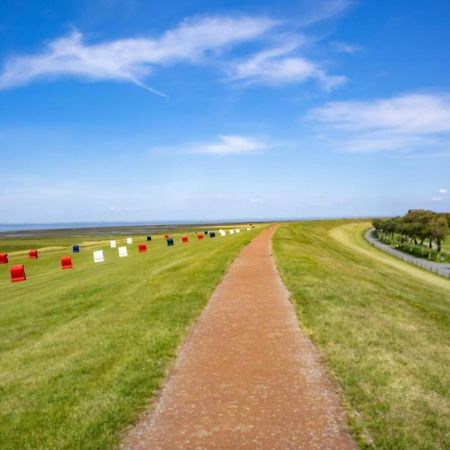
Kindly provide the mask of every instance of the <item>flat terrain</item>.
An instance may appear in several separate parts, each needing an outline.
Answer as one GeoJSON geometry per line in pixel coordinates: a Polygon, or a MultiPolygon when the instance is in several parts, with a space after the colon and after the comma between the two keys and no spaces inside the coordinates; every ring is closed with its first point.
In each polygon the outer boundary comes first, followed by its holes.
{"type": "Polygon", "coordinates": [[[249,244],[234,261],[181,350],[175,367],[157,403],[132,431],[125,442],[125,447],[132,450],[209,449],[304,449],[352,449],[356,448],[346,428],[344,415],[333,386],[320,363],[316,349],[300,328],[286,290],[282,283],[271,255],[271,239],[276,227],[264,231],[249,244]]]}
{"type": "Polygon", "coordinates": [[[370,226],[369,222],[335,221],[322,221],[281,225],[274,238],[274,249],[279,269],[286,284],[291,292],[299,319],[311,337],[319,346],[323,360],[341,388],[344,405],[349,413],[351,427],[361,446],[371,446],[372,440],[378,449],[446,449],[450,440],[450,297],[450,281],[405,263],[370,246],[363,238],[363,234],[370,226]]]}
{"type": "MultiPolygon", "coordinates": [[[[110,236],[124,241],[119,234],[16,237],[0,241],[0,252],[9,245],[11,263],[25,262],[28,281],[15,284],[9,283],[8,266],[0,265],[0,448],[5,449],[113,448],[119,443],[124,429],[136,422],[161,384],[192,321],[199,316],[230,264],[248,242],[261,231],[261,227],[253,231],[199,242],[191,232],[189,245],[182,245],[177,234],[174,247],[168,248],[160,234],[150,243],[148,254],[138,254],[136,246],[144,237],[136,236],[127,258],[118,258],[115,250],[106,247],[110,236]],[[62,254],[70,254],[69,247],[74,241],[82,245],[80,254],[73,255],[75,269],[63,272],[58,263],[62,254]],[[106,262],[95,265],[92,261],[92,250],[104,247],[106,262]],[[26,249],[44,246],[37,261],[28,261],[26,249]]],[[[283,224],[275,233],[273,245],[278,267],[289,290],[302,327],[317,344],[323,361],[339,389],[352,431],[361,446],[371,446],[372,439],[378,449],[445,449],[450,439],[450,281],[405,263],[370,246],[363,238],[368,222],[342,221],[320,221],[283,224]]]]}
{"type": "MultiPolygon", "coordinates": [[[[18,252],[10,254],[10,263],[25,263],[28,280],[20,283],[9,283],[8,266],[0,265],[0,445],[1,449],[111,448],[119,442],[121,430],[134,422],[160,384],[181,340],[192,321],[197,317],[233,259],[252,238],[259,233],[260,229],[233,236],[211,238],[207,237],[201,242],[190,232],[190,243],[182,246],[179,235],[175,235],[175,247],[167,247],[161,236],[155,236],[146,254],[137,253],[137,243],[143,241],[143,236],[134,236],[134,244],[129,246],[129,257],[118,259],[117,250],[106,248],[108,236],[89,236],[77,240],[82,246],[80,254],[73,255],[74,269],[63,271],[59,265],[60,256],[71,252],[66,246],[74,241],[65,237],[22,240],[10,243],[18,252]],[[29,261],[25,254],[24,249],[43,245],[39,260],[29,261]],[[92,249],[105,248],[105,263],[93,264],[92,249]]],[[[0,241],[0,251],[4,250],[4,241],[0,241]]]]}
{"type": "MultiPolygon", "coordinates": [[[[127,236],[138,236],[153,235],[160,236],[167,233],[177,235],[181,233],[192,233],[203,230],[219,228],[217,224],[205,224],[179,225],[171,224],[173,225],[127,226],[112,226],[96,227],[53,229],[38,229],[19,231],[6,231],[0,232],[0,252],[7,251],[27,251],[31,246],[38,247],[57,247],[62,250],[75,243],[88,242],[105,242],[110,239],[122,239],[127,236]]],[[[245,228],[249,224],[231,224],[220,226],[225,229],[232,228],[245,228]]]]}

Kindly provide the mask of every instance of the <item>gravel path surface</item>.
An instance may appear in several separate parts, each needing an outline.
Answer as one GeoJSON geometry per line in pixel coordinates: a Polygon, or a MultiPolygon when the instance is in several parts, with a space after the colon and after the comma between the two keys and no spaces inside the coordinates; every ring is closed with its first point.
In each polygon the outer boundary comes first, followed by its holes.
{"type": "Polygon", "coordinates": [[[407,254],[403,252],[393,248],[386,244],[378,240],[375,235],[375,230],[371,229],[366,232],[365,237],[367,241],[371,244],[384,251],[392,255],[405,261],[430,271],[446,277],[450,277],[450,264],[437,263],[433,261],[429,261],[425,259],[416,257],[412,255],[407,254]]]}
{"type": "Polygon", "coordinates": [[[231,449],[235,450],[252,449],[357,449],[347,430],[345,417],[333,384],[328,377],[322,365],[316,348],[299,326],[293,306],[276,268],[271,253],[271,240],[276,226],[264,231],[247,246],[233,263],[224,279],[216,290],[182,348],[174,368],[154,407],[149,409],[135,428],[126,437],[122,447],[129,449],[231,449]]]}

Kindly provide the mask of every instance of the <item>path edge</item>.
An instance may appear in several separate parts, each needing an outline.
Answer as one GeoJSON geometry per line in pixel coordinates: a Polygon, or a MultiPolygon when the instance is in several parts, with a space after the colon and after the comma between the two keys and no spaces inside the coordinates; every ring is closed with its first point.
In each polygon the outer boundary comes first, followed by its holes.
{"type": "Polygon", "coordinates": [[[294,296],[289,289],[286,283],[281,270],[279,268],[277,256],[273,248],[273,240],[280,227],[278,223],[276,229],[271,239],[270,248],[270,254],[275,268],[279,276],[280,281],[287,294],[286,298],[291,305],[298,326],[308,340],[314,356],[322,367],[325,375],[336,394],[339,405],[343,412],[344,416],[344,428],[351,437],[358,448],[362,445],[366,448],[376,449],[374,442],[366,425],[360,413],[346,400],[343,387],[338,378],[327,362],[320,346],[314,339],[312,330],[304,325],[297,311],[297,304],[294,296]]]}
{"type": "MultiPolygon", "coordinates": [[[[228,264],[222,276],[218,281],[214,288],[212,293],[208,298],[204,307],[188,327],[188,328],[176,349],[175,355],[167,366],[165,374],[156,392],[147,401],[142,411],[137,415],[136,420],[126,426],[119,434],[119,438],[118,449],[127,449],[128,438],[138,424],[147,419],[150,420],[156,411],[161,398],[169,382],[175,374],[177,363],[185,347],[189,345],[192,337],[195,333],[201,318],[210,306],[211,301],[217,288],[224,280],[233,264],[240,255],[261,233],[272,224],[262,227],[260,231],[250,240],[228,264]]],[[[271,248],[271,257],[272,255],[272,246],[271,248]]]]}

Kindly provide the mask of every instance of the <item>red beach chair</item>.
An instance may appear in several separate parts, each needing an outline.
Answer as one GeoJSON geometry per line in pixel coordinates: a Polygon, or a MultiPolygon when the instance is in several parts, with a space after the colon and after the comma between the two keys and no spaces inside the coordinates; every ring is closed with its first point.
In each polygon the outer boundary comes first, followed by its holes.
{"type": "Polygon", "coordinates": [[[19,265],[17,265],[11,266],[10,271],[11,282],[16,282],[25,281],[26,277],[23,263],[19,265]]]}
{"type": "Polygon", "coordinates": [[[62,269],[71,269],[73,268],[72,261],[71,257],[69,256],[62,256],[61,259],[61,265],[62,269]]]}

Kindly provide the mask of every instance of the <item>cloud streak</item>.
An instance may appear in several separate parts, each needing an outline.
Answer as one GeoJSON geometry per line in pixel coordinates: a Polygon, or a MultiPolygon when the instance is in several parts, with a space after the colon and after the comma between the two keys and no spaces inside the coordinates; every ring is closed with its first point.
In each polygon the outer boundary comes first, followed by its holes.
{"type": "Polygon", "coordinates": [[[450,145],[450,96],[446,94],[416,94],[412,93],[389,98],[366,101],[356,101],[330,102],[321,107],[313,109],[309,114],[308,118],[318,124],[321,132],[344,151],[353,152],[371,152],[394,151],[413,152],[418,150],[427,151],[438,148],[444,149],[450,145]]]}
{"type": "Polygon", "coordinates": [[[231,65],[228,75],[230,81],[239,81],[248,84],[261,84],[275,86],[287,84],[298,84],[313,80],[317,81],[324,89],[329,90],[343,84],[347,79],[343,76],[331,76],[326,74],[326,72],[315,63],[305,58],[291,55],[298,48],[298,43],[288,42],[283,46],[277,47],[262,51],[255,54],[246,60],[231,65]]]}
{"type": "Polygon", "coordinates": [[[253,153],[263,150],[267,145],[266,143],[255,138],[233,135],[219,135],[219,141],[215,143],[200,145],[193,149],[194,153],[199,153],[221,155],[253,153]]]}
{"type": "Polygon", "coordinates": [[[159,153],[174,152],[189,154],[193,154],[216,155],[221,156],[241,154],[248,154],[257,153],[269,147],[269,144],[265,141],[254,137],[235,135],[219,135],[216,141],[211,142],[195,143],[184,145],[153,149],[159,153]]]}
{"type": "Polygon", "coordinates": [[[328,74],[320,64],[300,54],[301,46],[307,38],[297,30],[342,14],[353,2],[349,0],[331,0],[315,3],[313,8],[301,19],[283,22],[264,16],[202,16],[186,19],[173,28],[153,37],[137,37],[97,42],[90,42],[79,30],[74,30],[69,34],[51,41],[38,53],[9,57],[0,71],[0,90],[15,88],[37,82],[68,78],[91,82],[120,82],[131,83],[162,97],[168,97],[164,93],[148,85],[147,81],[158,70],[181,63],[198,65],[213,61],[223,68],[226,74],[226,80],[246,86],[254,84],[272,86],[300,84],[313,80],[326,90],[330,90],[346,82],[345,76],[328,74]],[[256,43],[262,48],[249,54],[245,47],[239,60],[232,52],[243,43],[256,43]],[[296,28],[295,34],[290,33],[288,28],[296,28]]]}
{"type": "Polygon", "coordinates": [[[338,52],[346,54],[352,54],[360,52],[363,48],[360,46],[355,44],[351,44],[347,42],[337,41],[333,41],[329,43],[331,47],[338,52]]]}
{"type": "Polygon", "coordinates": [[[0,75],[0,90],[25,85],[38,80],[65,77],[77,78],[90,81],[109,81],[130,82],[159,95],[165,95],[160,92],[148,87],[144,81],[157,67],[172,65],[180,62],[199,63],[210,52],[224,51],[229,47],[240,43],[257,39],[277,24],[274,20],[263,17],[212,17],[207,16],[184,21],[173,29],[167,31],[157,38],[137,38],[123,39],[93,44],[86,43],[82,34],[76,30],[69,35],[50,42],[45,50],[37,54],[14,57],[8,61],[0,75]]]}
{"type": "Polygon", "coordinates": [[[310,2],[310,10],[305,13],[303,17],[299,19],[299,25],[303,27],[309,26],[317,23],[333,19],[342,14],[350,8],[355,2],[355,0],[337,0],[319,1],[315,0],[317,1],[310,2]]]}

